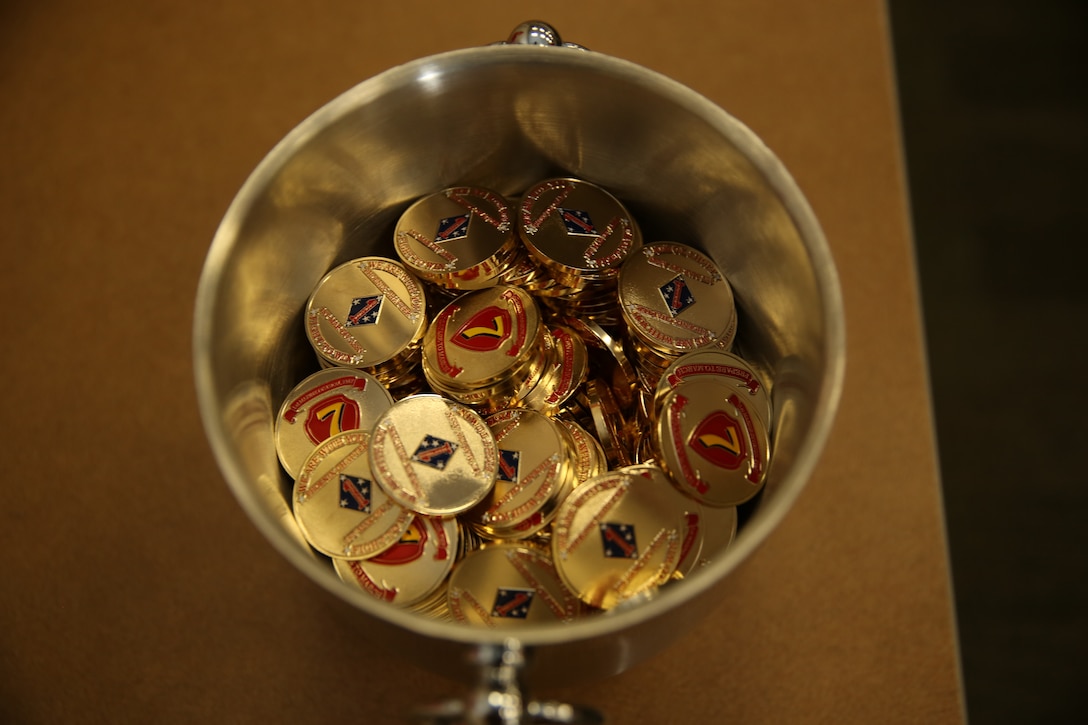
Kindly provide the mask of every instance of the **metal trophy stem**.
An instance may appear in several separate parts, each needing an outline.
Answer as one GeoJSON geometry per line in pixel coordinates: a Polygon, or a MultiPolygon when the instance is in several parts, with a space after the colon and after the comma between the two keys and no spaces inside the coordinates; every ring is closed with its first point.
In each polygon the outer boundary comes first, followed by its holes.
{"type": "Polygon", "coordinates": [[[521,679],[527,653],[518,640],[511,638],[501,645],[485,645],[478,648],[473,657],[480,673],[479,683],[464,700],[451,700],[418,710],[414,715],[415,721],[425,725],[527,725],[531,723],[560,723],[572,725],[594,725],[604,722],[604,717],[590,708],[551,701],[527,700],[521,679]]]}

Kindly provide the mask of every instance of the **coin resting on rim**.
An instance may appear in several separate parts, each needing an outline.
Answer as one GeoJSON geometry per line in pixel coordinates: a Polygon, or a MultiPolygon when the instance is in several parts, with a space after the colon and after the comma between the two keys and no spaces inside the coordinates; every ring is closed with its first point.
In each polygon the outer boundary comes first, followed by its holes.
{"type": "Polygon", "coordinates": [[[749,363],[738,355],[720,350],[702,350],[679,356],[662,374],[653,396],[655,408],[660,408],[665,397],[672,389],[682,381],[701,376],[718,376],[737,387],[741,394],[740,397],[760,419],[766,429],[770,430],[772,411],[770,396],[766,386],[759,375],[749,363]]]}

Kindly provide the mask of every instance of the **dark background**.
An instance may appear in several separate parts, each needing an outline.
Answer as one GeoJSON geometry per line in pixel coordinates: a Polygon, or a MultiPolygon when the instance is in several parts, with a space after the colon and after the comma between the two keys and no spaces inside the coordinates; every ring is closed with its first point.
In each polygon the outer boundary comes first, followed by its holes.
{"type": "Polygon", "coordinates": [[[1084,524],[1088,511],[1085,465],[1086,346],[1088,210],[1088,75],[1088,2],[1073,0],[938,3],[931,0],[891,0],[892,26],[949,536],[968,715],[973,724],[1067,722],[1084,711],[1083,688],[1088,672],[1088,565],[1084,524]]]}

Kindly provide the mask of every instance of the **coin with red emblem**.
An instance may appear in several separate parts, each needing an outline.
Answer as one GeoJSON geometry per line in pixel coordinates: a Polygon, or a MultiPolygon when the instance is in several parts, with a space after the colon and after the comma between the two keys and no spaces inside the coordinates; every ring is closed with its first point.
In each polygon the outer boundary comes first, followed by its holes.
{"type": "Polygon", "coordinates": [[[369,430],[380,415],[394,402],[388,390],[372,376],[362,371],[336,367],[319,371],[307,377],[292,389],[281,406],[275,422],[275,440],[279,461],[292,478],[296,478],[303,463],[317,445],[337,434],[350,430],[369,430]]]}
{"type": "Polygon", "coordinates": [[[681,382],[664,397],[654,432],[661,463],[676,486],[694,499],[709,506],[735,506],[753,498],[763,486],[770,458],[769,441],[765,426],[732,382],[720,376],[700,376],[681,382]]]}
{"type": "Polygon", "coordinates": [[[397,542],[380,553],[365,560],[351,560],[333,557],[334,566],[341,579],[361,589],[377,599],[404,607],[414,605],[426,598],[441,587],[452,568],[459,545],[458,537],[459,526],[455,518],[416,516],[397,542]]]}

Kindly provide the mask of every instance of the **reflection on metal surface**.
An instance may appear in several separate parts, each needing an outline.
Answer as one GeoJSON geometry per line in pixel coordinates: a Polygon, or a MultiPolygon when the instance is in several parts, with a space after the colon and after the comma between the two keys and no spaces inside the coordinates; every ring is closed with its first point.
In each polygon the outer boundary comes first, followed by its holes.
{"type": "Polygon", "coordinates": [[[223,428],[233,433],[222,442],[233,447],[227,454],[231,459],[252,482],[242,493],[240,498],[250,517],[262,525],[263,533],[277,537],[284,537],[312,558],[316,558],[298,525],[286,495],[290,489],[286,487],[275,448],[271,399],[267,383],[250,379],[237,386],[225,402],[222,413],[223,428]]]}

